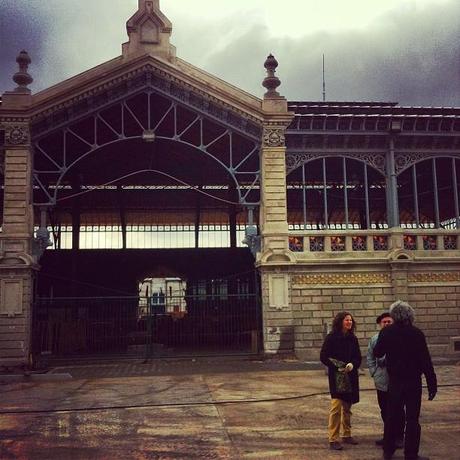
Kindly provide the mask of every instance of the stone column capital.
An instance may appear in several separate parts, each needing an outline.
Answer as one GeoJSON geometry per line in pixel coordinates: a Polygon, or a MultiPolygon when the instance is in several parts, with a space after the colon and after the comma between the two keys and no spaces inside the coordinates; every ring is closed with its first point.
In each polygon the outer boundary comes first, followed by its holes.
{"type": "Polygon", "coordinates": [[[263,130],[263,147],[285,147],[285,128],[276,126],[265,126],[263,130]]]}
{"type": "Polygon", "coordinates": [[[18,147],[24,147],[30,145],[30,134],[29,123],[24,121],[16,121],[12,122],[8,122],[2,124],[5,130],[5,148],[18,147]]]}

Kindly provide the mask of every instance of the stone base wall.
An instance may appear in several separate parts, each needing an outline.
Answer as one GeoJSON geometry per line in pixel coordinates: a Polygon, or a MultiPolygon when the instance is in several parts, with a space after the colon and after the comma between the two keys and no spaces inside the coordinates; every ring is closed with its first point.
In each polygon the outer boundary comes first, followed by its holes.
{"type": "Polygon", "coordinates": [[[368,267],[364,268],[338,266],[330,267],[323,271],[317,268],[305,270],[299,267],[285,267],[281,270],[262,268],[264,335],[264,346],[267,353],[295,353],[300,359],[317,361],[325,335],[329,331],[335,314],[340,311],[347,310],[355,317],[357,324],[357,335],[364,354],[369,340],[378,330],[375,318],[398,299],[407,301],[414,307],[416,315],[416,325],[424,331],[430,348],[434,355],[443,355],[447,352],[449,343],[451,337],[460,335],[460,271],[454,267],[448,267],[448,271],[440,271],[438,267],[424,267],[416,271],[410,266],[404,270],[398,267],[397,276],[389,263],[385,268],[368,267]],[[287,284],[288,306],[274,306],[269,284],[272,276],[286,277],[287,284]]]}
{"type": "Polygon", "coordinates": [[[442,282],[427,284],[423,283],[419,285],[409,285],[409,301],[416,311],[416,320],[417,326],[423,330],[427,338],[427,341],[433,353],[439,355],[443,355],[448,353],[450,338],[460,335],[460,284],[442,282]]]}
{"type": "Polygon", "coordinates": [[[292,310],[289,304],[289,273],[286,271],[273,271],[269,270],[264,272],[261,277],[263,316],[264,351],[268,354],[285,354],[294,352],[295,326],[292,310]]]}
{"type": "Polygon", "coordinates": [[[0,272],[0,366],[27,365],[29,363],[31,334],[31,319],[32,285],[32,269],[16,270],[8,270],[2,269],[0,272]]]}

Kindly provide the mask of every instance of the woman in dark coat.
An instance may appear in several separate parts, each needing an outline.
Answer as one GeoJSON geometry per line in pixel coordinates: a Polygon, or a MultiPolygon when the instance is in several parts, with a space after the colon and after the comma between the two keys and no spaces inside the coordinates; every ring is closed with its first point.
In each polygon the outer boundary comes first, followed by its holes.
{"type": "Polygon", "coordinates": [[[329,416],[328,431],[330,449],[339,450],[343,448],[339,438],[341,434],[343,444],[358,444],[351,434],[351,406],[359,401],[359,383],[358,370],[361,363],[361,354],[358,341],[354,333],[356,326],[353,316],[347,312],[340,312],[334,318],[331,332],[327,335],[322,347],[320,355],[321,362],[328,368],[329,388],[331,396],[331,407],[329,416]]]}

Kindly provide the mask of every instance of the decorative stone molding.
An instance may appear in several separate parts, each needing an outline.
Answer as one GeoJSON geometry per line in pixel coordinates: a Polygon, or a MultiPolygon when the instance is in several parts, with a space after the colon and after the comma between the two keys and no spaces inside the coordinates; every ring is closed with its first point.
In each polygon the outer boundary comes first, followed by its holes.
{"type": "Polygon", "coordinates": [[[286,156],[286,160],[287,174],[288,174],[304,164],[316,159],[328,157],[344,157],[361,161],[375,169],[383,175],[386,173],[386,159],[384,153],[378,154],[374,153],[358,152],[338,153],[314,152],[296,153],[287,151],[286,156]]]}
{"type": "Polygon", "coordinates": [[[0,315],[7,315],[8,317],[12,317],[23,313],[23,279],[2,279],[0,282],[0,315]]]}
{"type": "Polygon", "coordinates": [[[388,258],[391,262],[410,262],[414,260],[414,256],[410,251],[400,248],[396,248],[398,249],[393,250],[389,253],[388,258]]]}
{"type": "Polygon", "coordinates": [[[278,127],[270,127],[264,127],[263,138],[263,143],[264,147],[285,147],[285,129],[278,127]]]}
{"type": "Polygon", "coordinates": [[[19,269],[28,268],[35,268],[37,267],[33,256],[24,252],[20,252],[12,253],[8,251],[8,244],[6,244],[4,239],[0,248],[0,266],[2,269],[11,268],[19,269]]]}
{"type": "Polygon", "coordinates": [[[460,272],[456,271],[450,272],[440,272],[436,273],[432,272],[416,273],[410,273],[408,277],[408,283],[428,283],[451,282],[460,282],[460,272]]]}
{"type": "Polygon", "coordinates": [[[391,273],[322,273],[320,274],[310,274],[294,275],[292,279],[292,283],[298,285],[359,285],[382,284],[391,284],[391,273]]]}
{"type": "Polygon", "coordinates": [[[188,83],[150,62],[135,69],[128,71],[115,77],[111,80],[96,86],[83,93],[57,104],[51,106],[32,115],[32,134],[34,138],[45,135],[54,130],[64,126],[76,119],[126,98],[144,88],[148,90],[158,90],[158,93],[175,98],[193,110],[195,109],[218,119],[224,123],[235,127],[252,138],[262,138],[261,120],[231,105],[188,83]]]}
{"type": "Polygon", "coordinates": [[[269,248],[264,250],[259,259],[261,264],[289,265],[297,262],[293,254],[286,250],[274,250],[269,248]]]}
{"type": "Polygon", "coordinates": [[[289,305],[289,292],[288,275],[283,273],[268,274],[269,290],[269,307],[279,309],[287,308],[289,305]]]}
{"type": "Polygon", "coordinates": [[[28,145],[30,138],[28,124],[5,124],[5,144],[7,147],[9,146],[28,145]]]}

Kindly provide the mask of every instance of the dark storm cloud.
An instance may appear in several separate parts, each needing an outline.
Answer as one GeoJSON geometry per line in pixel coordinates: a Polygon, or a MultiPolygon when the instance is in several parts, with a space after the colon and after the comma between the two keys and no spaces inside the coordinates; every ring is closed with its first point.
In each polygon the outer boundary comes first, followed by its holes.
{"type": "Polygon", "coordinates": [[[32,59],[36,58],[42,54],[43,45],[47,36],[48,24],[46,17],[38,4],[31,2],[27,6],[23,1],[9,0],[0,0],[0,93],[6,90],[12,90],[16,85],[11,79],[13,74],[18,70],[15,60],[19,52],[23,49],[27,50],[32,59]]]}
{"type": "Polygon", "coordinates": [[[322,53],[326,55],[327,100],[370,100],[393,101],[408,105],[460,106],[460,2],[453,0],[430,10],[408,11],[388,14],[364,30],[332,33],[318,33],[298,39],[287,38],[281,39],[271,37],[267,28],[260,26],[255,27],[209,58],[206,64],[209,70],[256,94],[261,94],[260,82],[263,77],[263,58],[270,52],[274,53],[279,62],[278,75],[283,83],[280,91],[291,100],[320,100],[322,96],[322,53]]]}
{"type": "MultiPolygon", "coordinates": [[[[172,41],[177,47],[178,56],[256,95],[263,95],[261,83],[265,73],[263,63],[268,53],[274,53],[279,62],[278,75],[282,81],[281,93],[291,100],[320,100],[322,95],[321,72],[322,53],[326,55],[327,99],[332,100],[370,100],[397,101],[405,105],[460,106],[460,0],[443,0],[422,8],[402,8],[383,15],[366,28],[347,31],[309,33],[309,18],[305,16],[305,34],[300,38],[274,37],[259,15],[245,15],[243,19],[239,12],[213,22],[204,13],[201,20],[189,21],[185,10],[180,10],[181,17],[170,17],[174,27],[172,41]]],[[[70,0],[0,0],[1,33],[0,62],[0,93],[15,86],[10,77],[16,71],[15,56],[22,47],[28,50],[33,60],[31,71],[35,80],[33,90],[40,90],[120,54],[120,44],[127,39],[124,24],[138,4],[135,0],[104,0],[75,2],[70,0]]]]}

